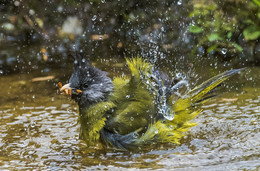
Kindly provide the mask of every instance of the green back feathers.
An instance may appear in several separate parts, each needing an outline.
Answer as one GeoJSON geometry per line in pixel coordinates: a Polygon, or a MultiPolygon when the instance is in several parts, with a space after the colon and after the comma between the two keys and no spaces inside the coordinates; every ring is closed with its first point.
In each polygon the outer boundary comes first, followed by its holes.
{"type": "Polygon", "coordinates": [[[130,80],[125,77],[117,77],[113,80],[114,86],[114,90],[112,94],[109,99],[117,105],[116,109],[111,116],[106,127],[107,129],[111,130],[115,130],[119,133],[124,135],[137,130],[141,128],[147,127],[150,123],[155,114],[154,107],[154,95],[147,91],[146,86],[143,81],[143,77],[147,77],[145,76],[152,72],[152,65],[147,62],[141,58],[136,58],[132,59],[127,59],[127,63],[130,71],[131,71],[131,76],[130,80]]]}
{"type": "Polygon", "coordinates": [[[130,59],[126,59],[128,66],[128,67],[131,72],[132,77],[131,81],[140,81],[140,80],[142,76],[146,76],[150,74],[151,74],[153,66],[153,65],[149,63],[144,59],[142,57],[138,57],[136,58],[130,59]]]}
{"type": "Polygon", "coordinates": [[[148,92],[143,92],[141,91],[145,88],[144,86],[144,82],[143,78],[149,76],[147,75],[151,74],[153,65],[149,63],[144,59],[140,57],[136,58],[130,59],[126,59],[128,66],[128,67],[131,72],[131,78],[129,79],[126,77],[117,77],[113,80],[114,86],[114,90],[113,95],[110,99],[113,101],[121,100],[125,98],[124,97],[138,100],[144,100],[141,98],[134,97],[134,96],[141,93],[141,94],[145,94],[148,92]],[[133,94],[132,98],[131,97],[133,94]]]}

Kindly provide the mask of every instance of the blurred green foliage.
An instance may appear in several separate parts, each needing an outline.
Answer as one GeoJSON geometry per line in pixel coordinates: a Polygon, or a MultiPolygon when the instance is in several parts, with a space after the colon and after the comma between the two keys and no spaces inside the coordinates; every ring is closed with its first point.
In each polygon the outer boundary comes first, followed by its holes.
{"type": "Polygon", "coordinates": [[[203,47],[207,53],[223,52],[223,47],[227,53],[239,53],[243,51],[243,44],[250,42],[253,42],[258,40],[260,36],[260,0],[245,1],[247,0],[224,0],[226,1],[218,0],[198,0],[192,1],[193,6],[193,10],[190,14],[190,18],[192,19],[191,25],[189,27],[189,32],[193,33],[197,35],[198,43],[193,49],[192,54],[195,55],[199,47],[203,47]]]}

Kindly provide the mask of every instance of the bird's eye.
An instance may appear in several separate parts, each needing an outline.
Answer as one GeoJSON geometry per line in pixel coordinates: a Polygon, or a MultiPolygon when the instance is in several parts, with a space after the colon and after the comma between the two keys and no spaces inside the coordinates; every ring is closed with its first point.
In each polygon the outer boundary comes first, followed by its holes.
{"type": "Polygon", "coordinates": [[[87,89],[85,88],[88,88],[89,84],[85,84],[84,83],[83,88],[87,89]]]}

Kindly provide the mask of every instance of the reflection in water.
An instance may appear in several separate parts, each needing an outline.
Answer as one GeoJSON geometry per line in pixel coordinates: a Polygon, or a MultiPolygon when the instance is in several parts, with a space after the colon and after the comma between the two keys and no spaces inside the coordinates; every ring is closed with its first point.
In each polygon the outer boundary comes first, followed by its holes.
{"type": "MultiPolygon", "coordinates": [[[[227,93],[205,104],[203,108],[204,112],[194,119],[200,124],[193,128],[183,140],[181,146],[169,145],[159,146],[152,150],[136,153],[124,152],[108,150],[87,149],[84,142],[80,141],[78,137],[79,130],[77,105],[63,96],[57,94],[56,82],[61,81],[57,77],[64,78],[60,73],[62,71],[54,71],[50,72],[56,77],[53,80],[35,82],[31,81],[33,77],[45,76],[43,73],[21,74],[0,77],[0,105],[0,169],[48,169],[52,170],[65,169],[94,169],[99,168],[103,169],[144,168],[150,168],[155,169],[160,168],[169,169],[178,168],[189,169],[194,168],[198,169],[223,170],[230,169],[234,170],[243,169],[259,169],[260,133],[259,112],[260,114],[260,93],[259,82],[260,68],[252,68],[245,77],[255,77],[254,82],[246,82],[244,76],[236,76],[240,79],[233,79],[229,80],[227,86],[234,85],[234,87],[227,93]]],[[[121,67],[110,69],[116,73],[123,65],[117,65],[121,67]]],[[[65,76],[66,79],[72,71],[68,71],[65,76]]]]}

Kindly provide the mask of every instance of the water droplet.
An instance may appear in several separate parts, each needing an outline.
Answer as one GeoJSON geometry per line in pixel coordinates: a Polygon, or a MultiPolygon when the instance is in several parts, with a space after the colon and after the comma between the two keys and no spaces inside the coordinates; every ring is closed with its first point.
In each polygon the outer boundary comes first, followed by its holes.
{"type": "Polygon", "coordinates": [[[159,133],[159,130],[157,128],[154,133],[157,134],[159,133]]]}
{"type": "Polygon", "coordinates": [[[176,73],[176,78],[178,78],[176,79],[181,78],[181,73],[176,73]]]}
{"type": "Polygon", "coordinates": [[[130,97],[130,95],[126,95],[126,98],[129,99],[130,97]]]}
{"type": "Polygon", "coordinates": [[[165,111],[164,117],[168,120],[172,121],[173,120],[175,115],[174,116],[174,112],[172,113],[171,113],[167,111],[166,113],[165,111]]]}
{"type": "Polygon", "coordinates": [[[177,2],[178,5],[182,5],[182,1],[180,0],[177,2]]]}
{"type": "Polygon", "coordinates": [[[224,47],[221,51],[223,55],[224,53],[224,56],[227,52],[227,49],[225,48],[224,47]]]}
{"type": "Polygon", "coordinates": [[[138,138],[138,133],[134,132],[133,134],[133,138],[138,138]]]}
{"type": "Polygon", "coordinates": [[[35,123],[33,123],[29,126],[32,128],[34,128],[36,126],[35,123]]]}
{"type": "Polygon", "coordinates": [[[30,9],[29,12],[30,15],[34,15],[35,13],[36,12],[32,9],[30,9]]]}
{"type": "Polygon", "coordinates": [[[130,120],[133,121],[134,121],[134,117],[130,117],[130,120]]]}
{"type": "Polygon", "coordinates": [[[173,125],[170,125],[169,129],[170,128],[172,130],[174,128],[173,125]]]}
{"type": "Polygon", "coordinates": [[[20,2],[19,1],[15,1],[14,4],[15,6],[19,6],[20,4],[20,2]]]}
{"type": "Polygon", "coordinates": [[[57,10],[58,12],[62,12],[63,11],[63,7],[62,6],[58,6],[57,10]]]}
{"type": "Polygon", "coordinates": [[[92,21],[94,21],[98,18],[97,17],[95,14],[92,18],[92,21]]]}

